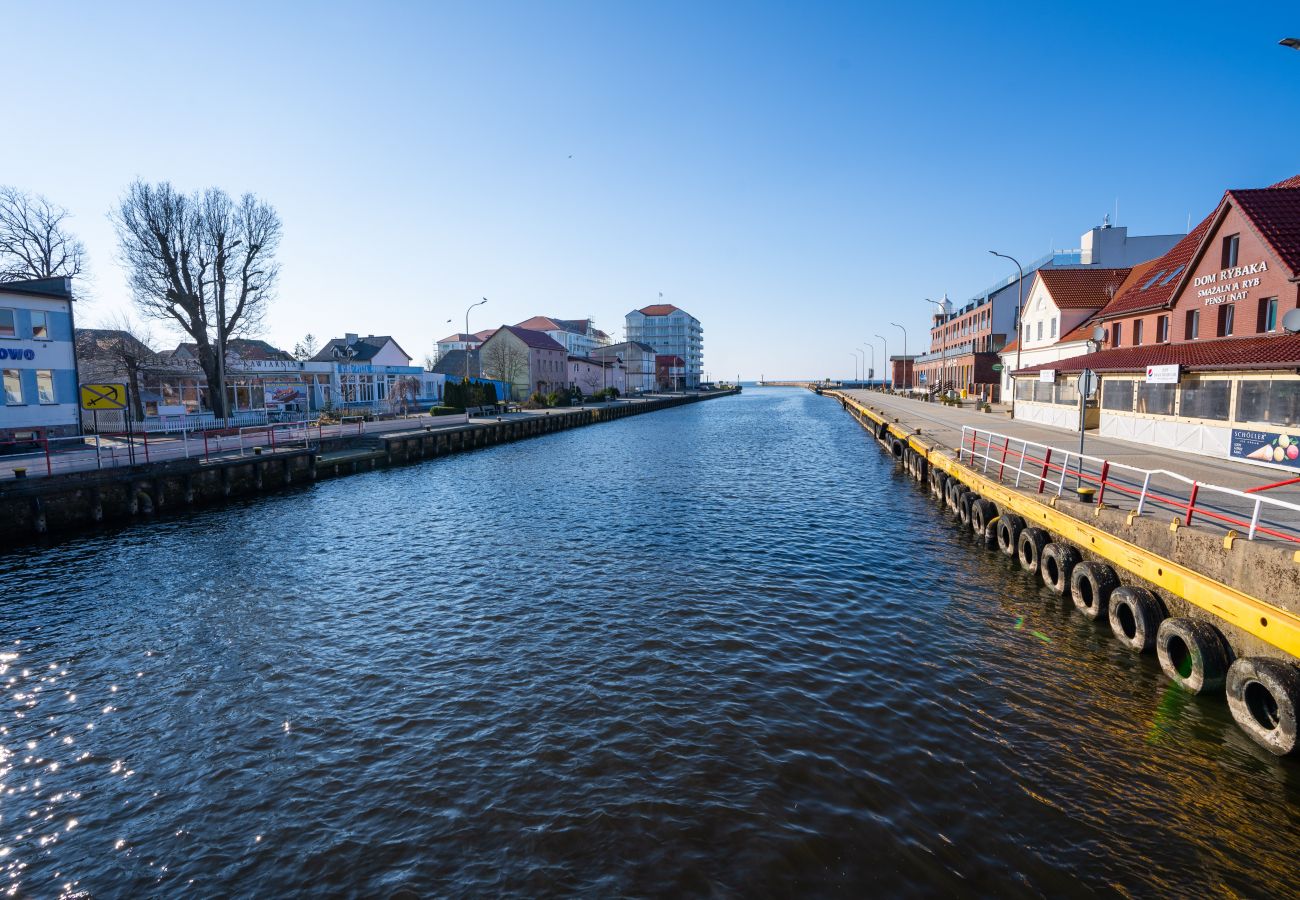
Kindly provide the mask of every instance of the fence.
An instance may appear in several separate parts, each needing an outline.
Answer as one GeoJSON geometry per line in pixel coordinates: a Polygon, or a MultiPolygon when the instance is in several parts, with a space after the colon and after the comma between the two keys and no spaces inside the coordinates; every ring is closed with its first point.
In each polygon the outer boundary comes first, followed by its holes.
{"type": "Polygon", "coordinates": [[[1077,487],[1094,487],[1098,504],[1108,497],[1134,504],[1138,515],[1151,507],[1177,511],[1186,526],[1198,520],[1241,529],[1251,541],[1260,536],[1300,544],[1300,504],[1242,491],[1197,481],[1167,470],[1148,470],[964,425],[957,459],[984,475],[1005,483],[1014,477],[1013,486],[1060,495],[1077,487]]]}

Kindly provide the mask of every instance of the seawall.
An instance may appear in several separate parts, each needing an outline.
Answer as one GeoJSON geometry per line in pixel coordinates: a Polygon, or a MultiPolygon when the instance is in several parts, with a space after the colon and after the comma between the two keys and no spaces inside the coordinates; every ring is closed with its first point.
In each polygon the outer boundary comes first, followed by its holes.
{"type": "Polygon", "coordinates": [[[448,428],[428,428],[325,440],[316,446],[292,449],[259,448],[248,456],[167,461],[105,470],[64,473],[36,479],[8,480],[0,484],[0,533],[9,545],[97,525],[130,522],[174,510],[213,505],[233,498],[281,491],[317,481],[390,466],[411,464],[440,457],[730,395],[738,391],[719,391],[706,394],[656,398],[581,409],[558,409],[541,413],[510,416],[448,428]]]}

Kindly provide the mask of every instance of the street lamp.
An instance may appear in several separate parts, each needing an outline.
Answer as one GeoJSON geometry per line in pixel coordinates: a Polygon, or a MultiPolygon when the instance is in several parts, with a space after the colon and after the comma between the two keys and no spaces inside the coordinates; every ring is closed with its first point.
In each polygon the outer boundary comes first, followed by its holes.
{"type": "MultiPolygon", "coordinates": [[[[1016,264],[1019,273],[1018,292],[1018,303],[1015,327],[1017,344],[1016,365],[1016,372],[1021,369],[1021,352],[1024,341],[1021,332],[1023,325],[1022,321],[1023,307],[1023,291],[1024,271],[1020,263],[1013,257],[989,249],[991,255],[1009,260],[1016,264]]],[[[1014,419],[1015,407],[1015,378],[1013,374],[1012,381],[1011,414],[1014,419]]]]}
{"type": "Polygon", "coordinates": [[[871,366],[869,371],[868,369],[867,384],[867,388],[871,387],[869,383],[874,373],[875,364],[874,361],[874,346],[869,343],[862,345],[863,349],[870,351],[871,355],[871,366]]]}
{"type": "Polygon", "coordinates": [[[855,368],[854,375],[854,381],[857,382],[857,369],[859,357],[856,351],[850,351],[850,354],[853,359],[855,368]]]}
{"type": "Polygon", "coordinates": [[[887,374],[887,382],[891,391],[894,382],[892,370],[889,366],[889,358],[887,348],[887,341],[884,336],[877,334],[874,336],[882,341],[883,351],[887,374]]]}
{"type": "Polygon", "coordinates": [[[939,387],[942,399],[944,393],[943,386],[946,373],[946,319],[947,311],[944,304],[926,297],[926,302],[932,303],[939,307],[940,327],[941,363],[941,367],[939,375],[939,387]]]}
{"type": "Polygon", "coordinates": [[[467,383],[470,377],[469,355],[470,351],[468,346],[469,342],[468,337],[470,335],[468,321],[469,312],[474,308],[487,302],[487,298],[483,298],[482,300],[470,305],[467,309],[465,315],[465,333],[467,337],[466,346],[465,367],[465,380],[467,383]]]}
{"type": "Polygon", "coordinates": [[[861,388],[866,379],[867,370],[866,365],[866,355],[864,351],[859,348],[855,348],[855,354],[861,354],[861,373],[858,380],[858,383],[861,388]]]}
{"type": "Polygon", "coordinates": [[[910,382],[907,359],[907,336],[906,329],[902,326],[896,323],[889,323],[895,327],[899,327],[903,334],[903,357],[902,364],[904,376],[904,391],[910,390],[910,382]]]}

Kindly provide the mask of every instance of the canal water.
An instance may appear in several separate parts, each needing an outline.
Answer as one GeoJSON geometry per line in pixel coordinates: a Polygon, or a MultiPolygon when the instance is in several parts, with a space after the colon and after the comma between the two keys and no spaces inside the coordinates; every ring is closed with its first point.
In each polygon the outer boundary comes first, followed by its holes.
{"type": "Polygon", "coordinates": [[[795,389],[750,389],[741,395],[373,474],[1,555],[0,888],[22,896],[527,895],[1281,895],[1293,893],[1300,769],[1260,751],[1233,726],[1221,701],[1190,698],[1169,687],[1152,660],[1131,657],[1002,559],[976,547],[833,402],[795,389]]]}

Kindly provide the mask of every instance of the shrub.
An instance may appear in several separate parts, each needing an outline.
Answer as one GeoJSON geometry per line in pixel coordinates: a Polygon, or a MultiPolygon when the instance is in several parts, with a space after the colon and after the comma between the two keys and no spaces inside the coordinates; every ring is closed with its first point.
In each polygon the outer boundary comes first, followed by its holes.
{"type": "Polygon", "coordinates": [[[546,395],[545,400],[546,405],[550,407],[570,406],[570,398],[568,393],[552,392],[546,395]]]}

